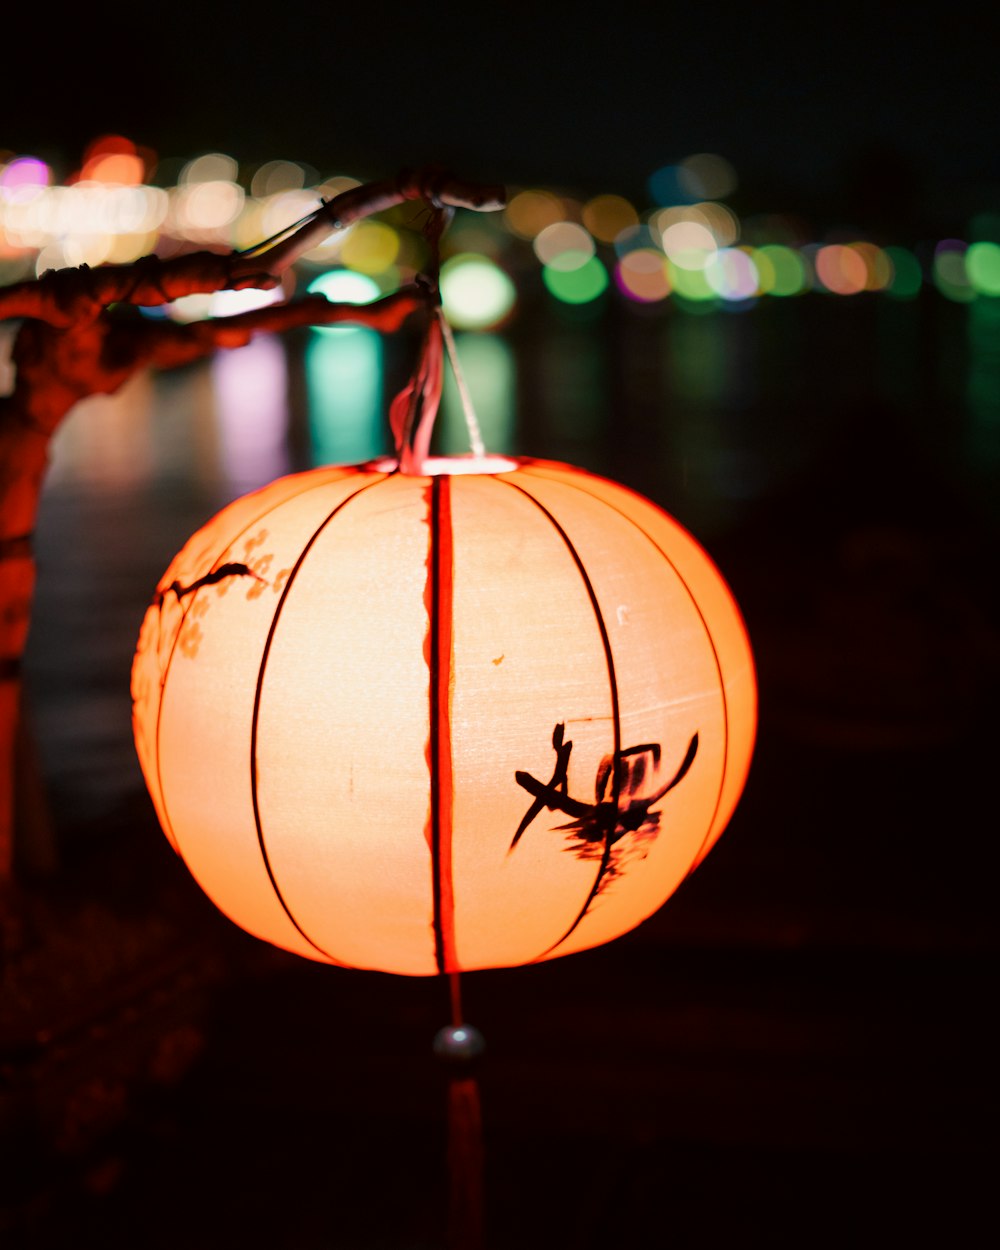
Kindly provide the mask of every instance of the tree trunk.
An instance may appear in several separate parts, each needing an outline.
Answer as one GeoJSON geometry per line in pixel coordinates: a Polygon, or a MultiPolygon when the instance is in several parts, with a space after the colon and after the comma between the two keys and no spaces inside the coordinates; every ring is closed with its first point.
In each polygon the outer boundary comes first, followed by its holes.
{"type": "Polygon", "coordinates": [[[36,573],[32,539],[48,453],[49,435],[9,407],[0,412],[0,890],[8,895],[13,871],[15,807],[15,788],[18,782],[17,759],[23,677],[23,658],[28,634],[36,573]]]}

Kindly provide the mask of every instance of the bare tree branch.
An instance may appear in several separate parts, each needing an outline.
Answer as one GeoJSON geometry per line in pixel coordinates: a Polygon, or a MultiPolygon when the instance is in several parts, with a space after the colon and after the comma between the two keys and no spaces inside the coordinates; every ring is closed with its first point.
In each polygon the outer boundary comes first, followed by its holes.
{"type": "Polygon", "coordinates": [[[237,277],[253,265],[273,275],[280,275],[306,251],[322,242],[334,230],[345,228],[361,218],[389,209],[407,201],[422,199],[437,208],[464,208],[476,211],[495,211],[503,207],[506,199],[504,187],[496,185],[482,185],[465,182],[444,171],[434,168],[402,172],[397,178],[351,188],[320,207],[314,216],[292,234],[270,247],[249,250],[234,259],[232,273],[237,277]]]}

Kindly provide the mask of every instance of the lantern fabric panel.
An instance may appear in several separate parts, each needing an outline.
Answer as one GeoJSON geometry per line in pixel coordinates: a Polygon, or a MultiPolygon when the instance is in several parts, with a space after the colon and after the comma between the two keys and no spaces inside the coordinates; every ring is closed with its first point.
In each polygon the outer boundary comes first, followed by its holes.
{"type": "Polygon", "coordinates": [[[601,760],[613,747],[613,717],[605,654],[588,590],[560,535],[529,498],[500,479],[484,477],[451,478],[453,589],[451,730],[453,797],[452,865],[458,961],[461,968],[525,963],[537,959],[572,926],[594,878],[593,867],[564,853],[561,840],[532,832],[512,848],[512,840],[533,798],[515,781],[518,769],[547,780],[552,771],[554,726],[560,716],[573,722],[575,740],[572,768],[593,778],[601,760]]]}
{"type": "Polygon", "coordinates": [[[742,615],[734,597],[713,562],[693,536],[673,518],[644,497],[618,483],[554,462],[531,460],[524,463],[525,478],[539,476],[572,483],[576,488],[593,493],[636,523],[671,562],[691,594],[708,629],[719,666],[726,709],[728,736],[725,775],[718,809],[705,842],[691,868],[701,862],[727,825],[747,779],[755,736],[757,716],[757,690],[753,658],[742,615]]]}
{"type": "Polygon", "coordinates": [[[307,478],[292,474],[230,503],[189,539],[171,562],[157,586],[152,605],[143,618],[131,673],[132,721],[137,754],[158,818],[171,845],[177,850],[176,840],[164,810],[157,758],[158,711],[166,675],[180,633],[192,606],[191,597],[177,594],[237,557],[236,541],[261,521],[262,515],[288,498],[354,476],[350,467],[323,468],[307,478]]]}
{"type": "Polygon", "coordinates": [[[260,661],[285,581],[307,541],[336,508],[370,482],[382,480],[383,475],[319,474],[285,479],[245,500],[215,517],[168,571],[147,617],[159,624],[159,647],[139,651],[135,666],[149,684],[148,668],[157,653],[164,664],[156,713],[152,766],[146,771],[160,795],[161,820],[197,882],[218,907],[250,932],[305,956],[323,959],[288,916],[275,892],[257,830],[251,768],[251,741],[260,661]],[[228,568],[246,568],[213,580],[228,568]]]}
{"type": "Polygon", "coordinates": [[[566,723],[566,742],[573,740],[567,794],[593,810],[570,822],[559,808],[539,818],[536,826],[548,819],[549,831],[537,830],[532,836],[550,836],[560,842],[566,857],[583,857],[593,875],[571,931],[559,935],[551,953],[571,953],[617,937],[658,909],[687,873],[712,824],[721,790],[727,733],[720,675],[708,632],[690,594],[670,563],[640,528],[594,496],[573,485],[520,474],[519,486],[562,531],[594,598],[594,611],[607,646],[604,681],[612,688],[615,713],[614,742],[605,759],[603,784],[599,765],[573,770],[577,725],[566,723]],[[682,769],[676,783],[660,794],[682,769]]]}
{"type": "Polygon", "coordinates": [[[352,498],[319,534],[292,580],[263,667],[255,753],[262,837],[276,885],[290,913],[319,949],[337,961],[413,975],[434,974],[432,862],[428,836],[430,715],[426,647],[429,624],[426,597],[430,548],[426,480],[395,476],[352,498]]]}

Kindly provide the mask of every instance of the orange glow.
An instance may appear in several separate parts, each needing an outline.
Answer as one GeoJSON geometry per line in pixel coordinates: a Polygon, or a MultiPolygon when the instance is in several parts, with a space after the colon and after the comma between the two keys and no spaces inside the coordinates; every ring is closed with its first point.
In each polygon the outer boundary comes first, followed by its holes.
{"type": "Polygon", "coordinates": [[[865,289],[870,290],[883,290],[891,283],[893,274],[891,261],[884,251],[876,245],[869,242],[862,241],[850,244],[853,251],[861,257],[865,265],[867,273],[865,289]]]}
{"type": "Polygon", "coordinates": [[[144,172],[144,164],[139,156],[132,154],[111,154],[88,163],[81,180],[92,180],[98,182],[131,186],[136,186],[142,183],[144,172]]]}
{"type": "Polygon", "coordinates": [[[638,214],[630,202],[621,196],[612,194],[601,194],[589,200],[582,209],[583,224],[596,239],[606,243],[613,243],[622,231],[639,223],[638,214]]]}
{"type": "Polygon", "coordinates": [[[514,195],[510,200],[504,212],[504,219],[508,227],[514,234],[523,239],[531,240],[543,229],[564,219],[565,207],[561,200],[551,192],[540,190],[525,190],[514,195]]]}
{"type": "Polygon", "coordinates": [[[652,248],[640,248],[626,253],[617,264],[616,275],[619,286],[630,296],[638,301],[650,303],[664,299],[671,293],[666,260],[662,252],[652,248]]]}
{"type": "Polygon", "coordinates": [[[717,570],[696,542],[658,507],[621,486],[568,466],[536,460],[431,461],[425,477],[396,473],[394,461],[318,470],[285,478],[232,504],[194,535],[166,571],[143,623],[132,678],[136,747],[164,831],[203,889],[230,918],[261,938],[316,960],[412,975],[517,965],[587,949],[630,930],[659,908],[720,835],[744,785],[755,733],[756,699],[752,656],[738,609],[717,570]]]}
{"type": "Polygon", "coordinates": [[[153,163],[156,159],[148,149],[138,149],[132,141],[120,135],[103,135],[88,145],[80,172],[69,182],[86,181],[125,186],[137,186],[142,184],[146,175],[147,163],[153,163]]]}
{"type": "Polygon", "coordinates": [[[865,290],[869,280],[869,271],[864,258],[856,249],[848,245],[830,244],[819,249],[815,258],[815,267],[817,276],[824,286],[831,292],[842,295],[853,295],[865,290]]]}

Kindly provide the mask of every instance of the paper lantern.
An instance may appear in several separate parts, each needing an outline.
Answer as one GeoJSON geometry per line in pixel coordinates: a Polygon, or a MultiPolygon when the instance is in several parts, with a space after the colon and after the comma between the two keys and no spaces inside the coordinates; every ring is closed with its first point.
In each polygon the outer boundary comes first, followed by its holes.
{"type": "Polygon", "coordinates": [[[743,788],[753,743],[756,705],[751,652],[737,607],[714,565],[690,535],[654,504],[619,485],[568,466],[533,459],[429,459],[422,475],[399,472],[392,460],[289,476],[228,506],[190,540],[166,571],[143,623],[133,670],[134,728],[141,765],[164,831],[203,889],[230,918],[256,936],[315,960],[414,976],[522,964],[586,949],[632,929],[659,908],[718,838],[743,788]]]}

